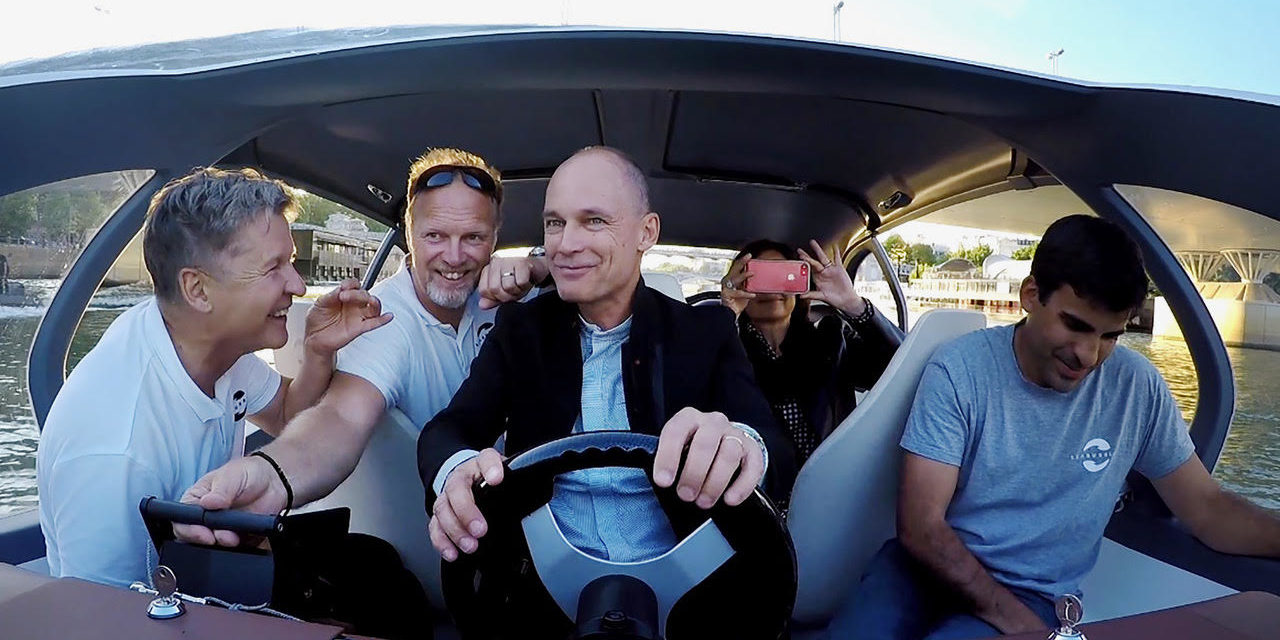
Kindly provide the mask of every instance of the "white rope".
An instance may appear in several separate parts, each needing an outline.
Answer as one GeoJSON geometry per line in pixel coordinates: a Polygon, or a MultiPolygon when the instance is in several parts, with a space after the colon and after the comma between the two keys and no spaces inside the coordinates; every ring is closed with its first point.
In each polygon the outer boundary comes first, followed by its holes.
{"type": "Polygon", "coordinates": [[[233,611],[244,611],[256,613],[260,613],[298,622],[304,621],[299,618],[270,608],[266,602],[258,605],[247,605],[236,603],[230,603],[214,597],[203,598],[207,603],[223,607],[233,611]]]}
{"type": "MultiPolygon", "coordinates": [[[[267,603],[255,605],[246,605],[238,603],[233,603],[214,597],[200,597],[192,596],[176,591],[172,596],[188,602],[218,606],[233,611],[241,611],[264,614],[296,622],[305,622],[302,619],[270,608],[267,603]]],[[[135,582],[130,585],[131,590],[148,595],[159,596],[158,591],[140,582],[135,582]]]]}

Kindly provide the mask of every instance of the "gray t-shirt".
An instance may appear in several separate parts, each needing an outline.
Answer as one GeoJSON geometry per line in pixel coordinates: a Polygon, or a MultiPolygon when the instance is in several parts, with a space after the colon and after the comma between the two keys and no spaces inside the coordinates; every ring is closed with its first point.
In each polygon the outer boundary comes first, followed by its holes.
{"type": "Polygon", "coordinates": [[[1079,583],[1096,563],[1104,529],[1131,467],[1149,478],[1160,478],[1176,469],[1194,454],[1193,442],[1164,380],[1144,356],[1120,346],[1072,392],[1062,393],[1032,384],[1022,376],[1013,351],[1014,324],[967,334],[940,348],[927,364],[900,444],[905,451],[960,468],[956,491],[947,512],[947,521],[971,552],[1002,584],[1035,590],[1050,596],[1079,592],[1079,583]]]}

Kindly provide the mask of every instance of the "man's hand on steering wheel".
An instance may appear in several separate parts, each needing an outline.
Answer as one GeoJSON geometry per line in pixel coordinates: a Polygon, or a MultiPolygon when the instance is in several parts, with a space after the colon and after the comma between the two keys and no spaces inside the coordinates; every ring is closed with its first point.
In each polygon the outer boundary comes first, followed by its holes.
{"type": "Polygon", "coordinates": [[[678,496],[686,502],[695,502],[700,508],[709,509],[723,497],[726,504],[736,506],[746,500],[754,491],[765,471],[764,452],[755,439],[718,412],[705,413],[688,406],[673,416],[662,429],[654,462],[653,479],[659,487],[670,487],[675,480],[682,453],[687,445],[688,451],[676,491],[678,496]]]}
{"type": "Polygon", "coordinates": [[[451,562],[457,558],[459,549],[468,554],[473,553],[478,547],[478,539],[484,536],[487,531],[487,523],[475,503],[473,488],[476,482],[483,478],[488,485],[497,485],[503,481],[503,458],[493,447],[482,451],[475,457],[460,464],[449,473],[442,490],[432,507],[432,515],[428,527],[431,543],[444,560],[451,562]]]}

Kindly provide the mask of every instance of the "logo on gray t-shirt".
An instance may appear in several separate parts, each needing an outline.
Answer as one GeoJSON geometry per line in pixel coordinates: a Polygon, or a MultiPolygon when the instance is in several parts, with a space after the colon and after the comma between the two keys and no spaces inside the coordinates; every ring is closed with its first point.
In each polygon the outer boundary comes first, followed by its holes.
{"type": "Polygon", "coordinates": [[[1071,456],[1072,460],[1082,460],[1082,465],[1087,471],[1095,473],[1103,470],[1110,464],[1113,454],[1111,445],[1103,438],[1093,438],[1086,443],[1081,453],[1071,456]]]}

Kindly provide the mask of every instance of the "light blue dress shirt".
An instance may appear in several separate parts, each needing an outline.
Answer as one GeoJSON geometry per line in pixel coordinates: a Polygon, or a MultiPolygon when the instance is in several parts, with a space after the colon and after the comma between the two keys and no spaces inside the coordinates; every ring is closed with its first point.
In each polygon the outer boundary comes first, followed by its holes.
{"type": "MultiPolygon", "coordinates": [[[[556,479],[550,504],[552,512],[567,540],[579,549],[595,557],[618,562],[633,562],[655,557],[671,549],[677,541],[667,518],[659,504],[644,470],[623,468],[595,468],[563,474],[556,479]]],[[[622,347],[628,338],[632,320],[628,319],[610,331],[582,321],[581,344],[583,364],[581,411],[573,429],[574,433],[605,430],[628,430],[629,426],[622,374],[622,347]]]]}

